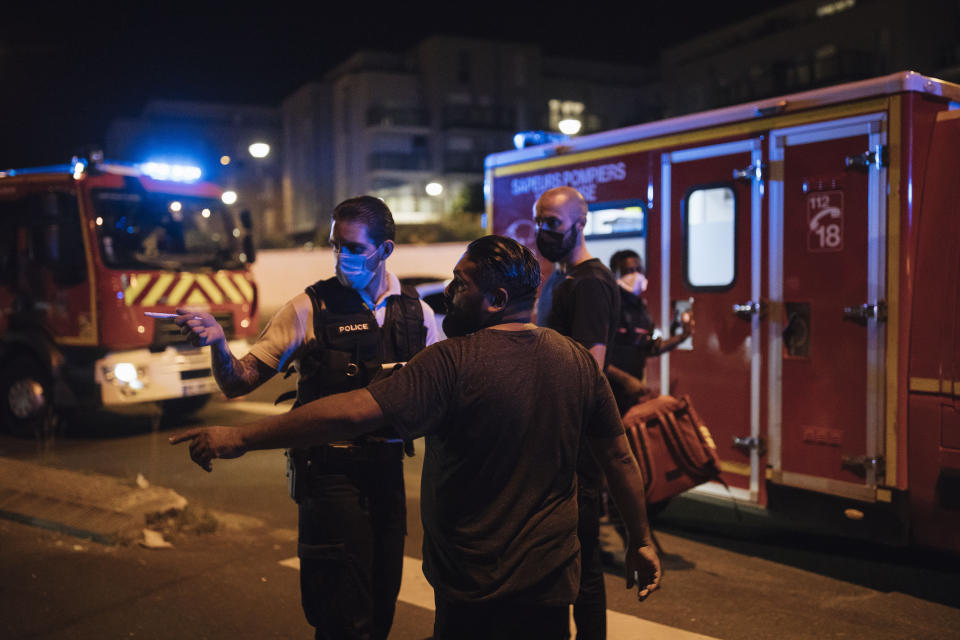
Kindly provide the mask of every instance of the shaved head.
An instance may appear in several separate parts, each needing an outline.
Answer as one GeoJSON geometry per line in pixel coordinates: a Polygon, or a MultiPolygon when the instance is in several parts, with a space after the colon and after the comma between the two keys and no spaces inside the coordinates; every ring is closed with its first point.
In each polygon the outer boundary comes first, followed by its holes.
{"type": "Polygon", "coordinates": [[[582,218],[586,218],[588,210],[587,202],[581,193],[572,187],[564,186],[550,189],[543,193],[538,199],[535,205],[535,215],[549,211],[564,218],[568,225],[582,218]]]}

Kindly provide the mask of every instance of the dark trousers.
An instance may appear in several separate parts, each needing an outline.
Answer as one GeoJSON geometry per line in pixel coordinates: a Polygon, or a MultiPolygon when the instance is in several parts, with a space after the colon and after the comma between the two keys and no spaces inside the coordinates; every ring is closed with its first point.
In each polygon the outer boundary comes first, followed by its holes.
{"type": "Polygon", "coordinates": [[[604,640],[606,636],[606,606],[604,576],[601,562],[599,538],[600,492],[598,488],[582,486],[578,490],[578,507],[579,511],[578,536],[581,548],[581,576],[579,593],[573,609],[574,620],[577,628],[577,640],[604,640]]]}
{"type": "Polygon", "coordinates": [[[317,640],[339,640],[343,639],[384,640],[389,633],[401,582],[406,515],[401,453],[398,445],[395,458],[376,460],[325,461],[319,464],[320,470],[312,472],[307,496],[299,503],[299,550],[302,605],[309,623],[315,627],[317,640]]]}
{"type": "Polygon", "coordinates": [[[432,640],[562,640],[569,635],[568,605],[545,606],[526,603],[494,602],[473,603],[451,602],[435,594],[436,613],[432,640]]]}

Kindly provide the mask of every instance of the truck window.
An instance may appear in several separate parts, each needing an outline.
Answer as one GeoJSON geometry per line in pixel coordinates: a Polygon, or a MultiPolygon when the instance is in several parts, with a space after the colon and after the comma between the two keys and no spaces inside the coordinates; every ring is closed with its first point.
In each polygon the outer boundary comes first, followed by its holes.
{"type": "Polygon", "coordinates": [[[594,240],[624,237],[639,237],[645,235],[646,210],[644,204],[639,201],[596,203],[589,206],[587,221],[584,230],[585,239],[594,240]]]}
{"type": "Polygon", "coordinates": [[[736,198],[732,186],[704,185],[690,190],[684,201],[684,275],[687,286],[693,290],[722,290],[732,286],[736,277],[736,198]]]}
{"type": "Polygon", "coordinates": [[[6,199],[0,199],[0,283],[9,284],[16,281],[18,224],[19,218],[19,208],[22,204],[20,200],[6,199]]]}
{"type": "Polygon", "coordinates": [[[105,265],[112,268],[127,269],[161,268],[168,269],[193,268],[204,266],[220,269],[241,267],[243,263],[241,238],[243,234],[234,217],[219,200],[178,195],[102,189],[93,192],[94,213],[101,253],[105,265]]]}
{"type": "Polygon", "coordinates": [[[65,192],[49,192],[36,194],[29,197],[29,209],[32,221],[40,227],[33,232],[34,241],[41,244],[37,255],[42,255],[42,262],[53,272],[56,283],[64,285],[74,285],[86,281],[85,255],[76,196],[65,192]]]}

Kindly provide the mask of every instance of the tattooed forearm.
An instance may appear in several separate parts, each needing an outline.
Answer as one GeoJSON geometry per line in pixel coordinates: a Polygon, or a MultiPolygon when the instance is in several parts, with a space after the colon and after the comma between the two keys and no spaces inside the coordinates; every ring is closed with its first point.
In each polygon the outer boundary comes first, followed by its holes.
{"type": "Polygon", "coordinates": [[[276,372],[249,353],[238,360],[225,343],[212,347],[212,367],[214,376],[219,386],[227,397],[235,397],[249,393],[272,376],[276,372]]]}

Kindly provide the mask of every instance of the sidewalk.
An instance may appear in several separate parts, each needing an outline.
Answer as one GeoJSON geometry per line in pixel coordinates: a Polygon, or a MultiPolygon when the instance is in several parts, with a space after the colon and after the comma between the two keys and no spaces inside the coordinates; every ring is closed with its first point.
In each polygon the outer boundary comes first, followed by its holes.
{"type": "Polygon", "coordinates": [[[6,519],[58,531],[104,544],[127,542],[140,537],[149,517],[184,510],[188,501],[170,489],[151,486],[144,480],[139,485],[104,475],[71,471],[0,457],[0,518],[6,519]]]}

